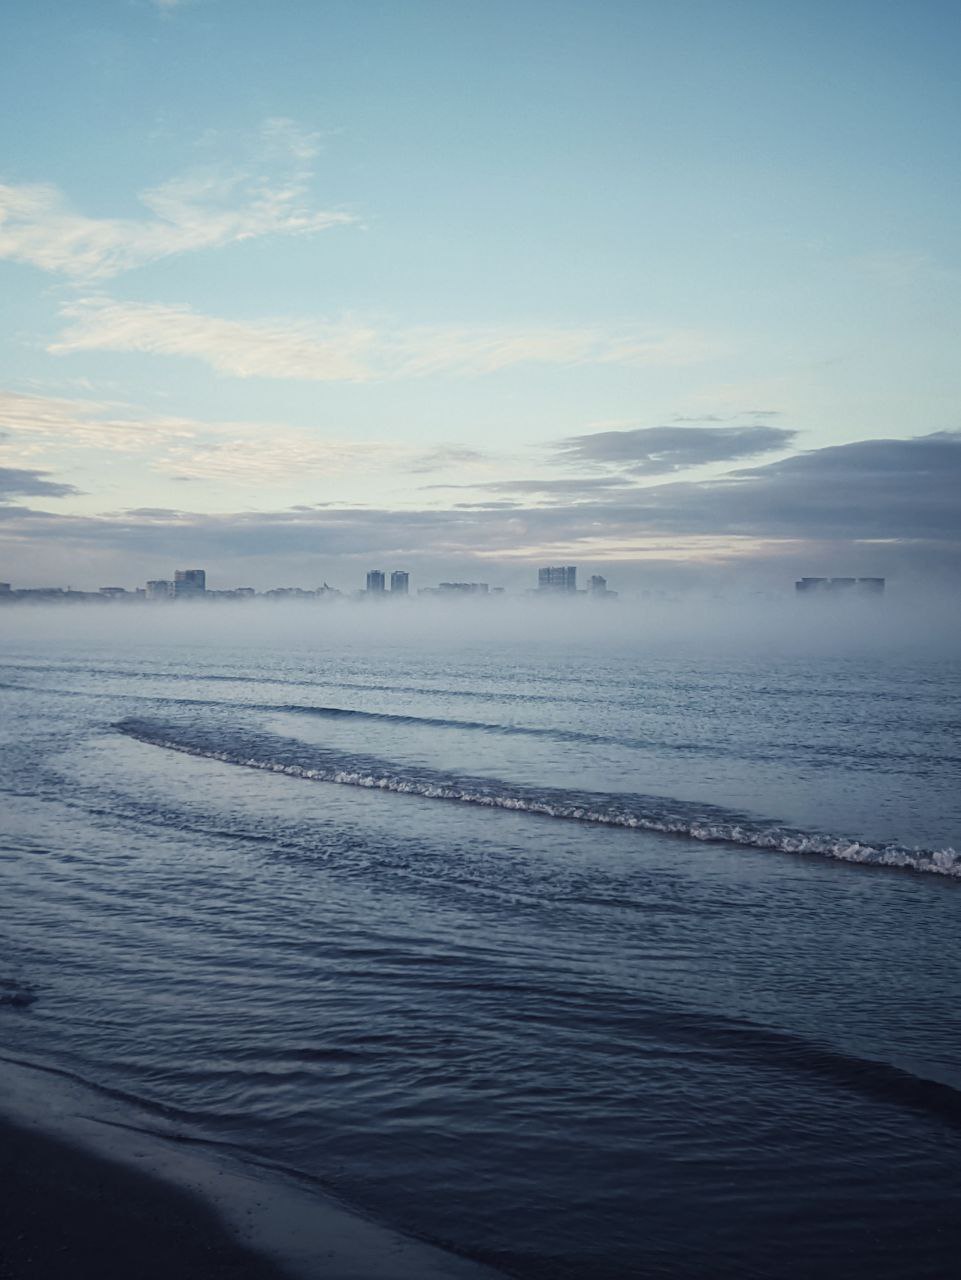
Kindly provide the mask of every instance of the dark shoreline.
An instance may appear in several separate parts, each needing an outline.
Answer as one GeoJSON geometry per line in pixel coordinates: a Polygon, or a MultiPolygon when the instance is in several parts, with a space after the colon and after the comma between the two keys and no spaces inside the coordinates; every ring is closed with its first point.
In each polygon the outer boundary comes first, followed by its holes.
{"type": "Polygon", "coordinates": [[[93,1154],[62,1140],[0,1118],[0,1280],[184,1280],[289,1280],[289,1274],[274,1263],[238,1243],[216,1214],[201,1199],[158,1178],[93,1154]]]}

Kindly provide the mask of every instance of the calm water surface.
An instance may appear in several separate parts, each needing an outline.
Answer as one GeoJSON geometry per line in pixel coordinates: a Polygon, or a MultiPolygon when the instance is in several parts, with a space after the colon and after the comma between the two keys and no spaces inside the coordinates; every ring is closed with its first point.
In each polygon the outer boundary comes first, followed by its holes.
{"type": "Polygon", "coordinates": [[[720,654],[609,643],[335,643],[315,633],[280,647],[255,643],[0,642],[3,787],[0,847],[0,1055],[58,1069],[127,1098],[192,1133],[310,1176],[362,1211],[523,1277],[947,1277],[961,1254],[961,858],[961,664],[931,657],[720,654]]]}

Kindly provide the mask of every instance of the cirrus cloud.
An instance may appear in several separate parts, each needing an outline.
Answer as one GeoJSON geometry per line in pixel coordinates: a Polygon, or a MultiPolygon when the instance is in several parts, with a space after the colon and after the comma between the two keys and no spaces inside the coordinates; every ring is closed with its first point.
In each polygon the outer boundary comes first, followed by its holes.
{"type": "Polygon", "coordinates": [[[420,378],[433,375],[480,376],[522,364],[659,366],[692,364],[715,355],[718,345],[706,335],[694,332],[654,333],[586,327],[552,327],[406,326],[349,319],[333,322],[244,322],[199,313],[188,307],[111,300],[92,296],[67,305],[62,314],[71,322],[47,350],[60,355],[86,351],[136,352],[198,359],[223,375],[317,381],[370,381],[394,378],[420,378]]]}
{"type": "Polygon", "coordinates": [[[43,270],[77,280],[103,279],[167,257],[268,235],[306,234],[355,221],[348,212],[316,209],[309,197],[310,163],[318,148],[317,139],[286,119],[265,120],[248,162],[232,167],[216,165],[196,169],[141,193],[139,199],[151,216],[140,218],[95,218],[74,210],[53,184],[0,184],[0,259],[29,263],[43,270]]]}
{"type": "MultiPolygon", "coordinates": [[[[172,415],[135,413],[128,406],[90,399],[43,396],[0,389],[0,431],[5,435],[4,452],[16,452],[16,461],[63,454],[64,450],[134,455],[154,472],[179,480],[203,480],[261,488],[265,483],[294,484],[312,478],[343,475],[352,472],[406,472],[426,474],[471,468],[484,462],[483,453],[447,443],[429,447],[382,440],[353,440],[277,422],[235,421],[208,421],[172,415]]],[[[22,491],[53,494],[50,486],[22,491]]]]}

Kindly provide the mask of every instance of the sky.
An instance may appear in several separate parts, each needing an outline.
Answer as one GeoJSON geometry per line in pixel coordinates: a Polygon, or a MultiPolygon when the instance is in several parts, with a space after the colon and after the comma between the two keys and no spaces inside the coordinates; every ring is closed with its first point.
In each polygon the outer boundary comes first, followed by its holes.
{"type": "Polygon", "coordinates": [[[361,586],[367,567],[410,569],[415,586],[453,578],[521,588],[535,583],[537,565],[568,561],[623,588],[727,582],[787,585],[799,574],[867,574],[961,590],[961,163],[960,6],[933,0],[784,4],[758,0],[484,0],[6,0],[0,24],[0,579],[19,585],[137,585],[182,567],[206,566],[209,586],[361,586]]]}

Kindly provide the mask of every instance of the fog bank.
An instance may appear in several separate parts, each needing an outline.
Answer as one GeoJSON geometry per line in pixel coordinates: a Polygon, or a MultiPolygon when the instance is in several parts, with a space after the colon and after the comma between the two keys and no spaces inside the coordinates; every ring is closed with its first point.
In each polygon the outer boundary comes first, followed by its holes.
{"type": "Polygon", "coordinates": [[[106,648],[133,658],[143,648],[186,646],[304,650],[417,648],[426,651],[509,645],[520,655],[525,648],[657,651],[669,646],[699,653],[836,654],[888,651],[950,657],[958,654],[961,637],[961,602],[932,594],[903,597],[891,593],[879,599],[733,596],[604,600],[520,598],[280,602],[259,601],[77,604],[15,604],[0,608],[0,645],[19,654],[54,647],[61,652],[106,648]]]}

